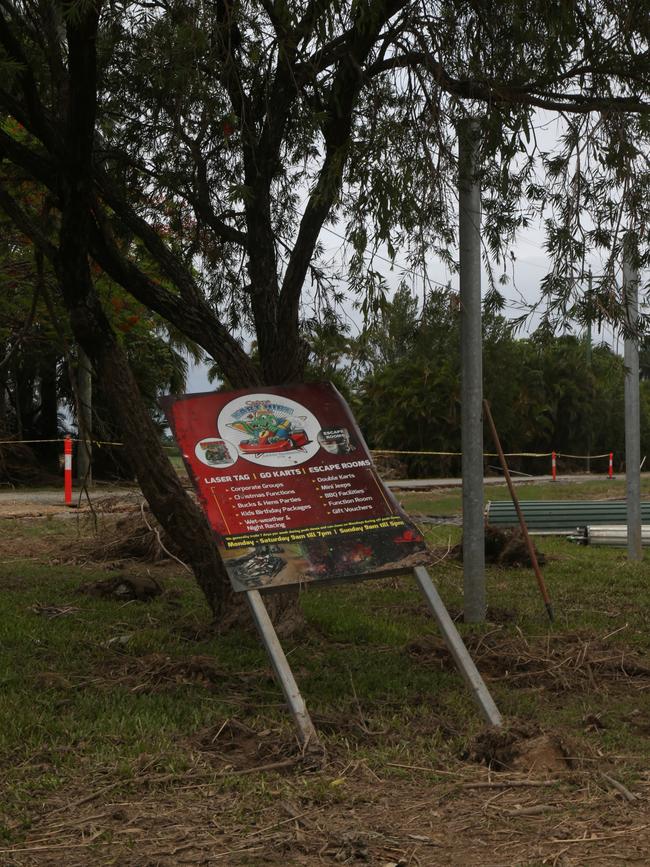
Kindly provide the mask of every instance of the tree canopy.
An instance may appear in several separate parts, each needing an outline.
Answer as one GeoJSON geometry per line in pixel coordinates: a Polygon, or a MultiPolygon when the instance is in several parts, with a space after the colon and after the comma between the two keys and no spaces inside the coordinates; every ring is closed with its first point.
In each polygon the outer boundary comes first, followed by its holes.
{"type": "MultiPolygon", "coordinates": [[[[460,316],[456,297],[433,290],[421,306],[404,291],[386,305],[375,328],[368,331],[360,342],[351,345],[340,375],[347,373],[347,387],[359,420],[371,446],[377,449],[450,453],[440,456],[402,455],[409,475],[459,474],[460,470],[460,316]]],[[[542,327],[528,337],[517,337],[511,323],[499,315],[486,312],[483,325],[484,393],[490,404],[506,452],[578,455],[615,453],[618,463],[624,454],[624,360],[598,339],[590,352],[586,338],[570,334],[555,336],[542,327]]],[[[650,451],[650,383],[644,381],[641,388],[642,452],[650,451]]],[[[536,475],[549,469],[548,458],[513,458],[512,465],[536,475]]],[[[569,457],[562,465],[585,469],[585,459],[571,462],[569,457]]],[[[486,437],[486,452],[494,451],[486,437]]]]}
{"type": "MultiPolygon", "coordinates": [[[[322,227],[335,219],[344,227],[351,251],[346,279],[366,311],[375,308],[384,288],[363,255],[385,243],[390,253],[402,247],[416,263],[432,250],[449,261],[455,226],[455,123],[469,113],[483,117],[482,162],[486,246],[495,254],[533,211],[545,209],[552,267],[544,287],[553,309],[565,315],[586,250],[595,244],[620,253],[622,230],[632,224],[645,246],[650,59],[644,2],[456,2],[412,0],[216,2],[23,2],[5,2],[0,15],[4,75],[0,106],[27,131],[18,137],[6,128],[0,138],[0,152],[48,188],[54,208],[60,200],[60,172],[71,156],[63,149],[65,112],[76,76],[93,73],[78,89],[79,105],[95,103],[92,151],[92,193],[85,206],[91,256],[111,277],[205,348],[233,385],[300,378],[306,359],[304,336],[305,305],[332,306],[341,290],[318,245],[322,227]],[[542,109],[563,114],[567,132],[553,153],[535,141],[534,112],[542,109]],[[95,18],[80,40],[96,40],[97,56],[85,70],[73,67],[68,38],[90,16],[95,18]],[[234,337],[243,327],[257,339],[261,371],[255,370],[234,337]],[[133,252],[136,238],[158,265],[158,280],[143,272],[133,252]]],[[[598,309],[614,316],[612,285],[604,280],[598,309]]]]}

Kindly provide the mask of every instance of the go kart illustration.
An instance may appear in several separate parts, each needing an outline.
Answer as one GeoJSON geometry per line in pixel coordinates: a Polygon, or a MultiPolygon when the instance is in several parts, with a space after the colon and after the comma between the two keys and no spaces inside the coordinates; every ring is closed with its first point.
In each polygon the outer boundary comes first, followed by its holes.
{"type": "Polygon", "coordinates": [[[280,453],[304,448],[310,441],[306,431],[300,427],[294,428],[292,421],[262,406],[243,419],[229,424],[232,429],[247,433],[250,437],[239,442],[238,447],[242,453],[258,455],[270,453],[280,453]]]}
{"type": "Polygon", "coordinates": [[[309,440],[305,431],[301,429],[295,431],[291,431],[286,437],[282,436],[281,437],[263,434],[256,440],[245,440],[239,443],[240,450],[245,453],[250,453],[259,454],[290,451],[294,449],[300,449],[308,444],[309,440]]]}

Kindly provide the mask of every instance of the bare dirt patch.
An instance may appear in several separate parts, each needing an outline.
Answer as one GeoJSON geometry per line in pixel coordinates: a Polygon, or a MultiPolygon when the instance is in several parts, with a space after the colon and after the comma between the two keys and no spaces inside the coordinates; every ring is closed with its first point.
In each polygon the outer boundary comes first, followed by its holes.
{"type": "MultiPolygon", "coordinates": [[[[536,864],[608,867],[613,863],[646,864],[650,843],[650,813],[646,797],[648,785],[637,786],[644,799],[629,803],[595,776],[565,772],[558,778],[540,781],[512,771],[496,780],[484,770],[459,766],[439,771],[447,777],[435,780],[435,767],[396,771],[372,767],[345,754],[330,754],[308,768],[298,761],[273,770],[270,754],[258,745],[273,738],[228,726],[223,732],[222,754],[232,765],[216,773],[202,760],[186,772],[161,774],[147,770],[144,756],[142,771],[130,782],[87,780],[43,804],[23,842],[2,848],[1,857],[7,865],[86,865],[90,863],[170,867],[181,864],[282,865],[352,864],[373,867],[444,864],[489,867],[536,864]]],[[[205,733],[209,743],[198,746],[211,752],[210,733],[205,733]]]]}
{"type": "Polygon", "coordinates": [[[41,518],[45,518],[65,514],[63,507],[46,503],[40,504],[2,501],[0,504],[0,518],[32,519],[41,518]]]}
{"type": "Polygon", "coordinates": [[[116,511],[129,511],[139,507],[142,497],[138,489],[114,489],[99,487],[90,491],[88,496],[83,492],[75,491],[71,508],[64,503],[63,480],[58,480],[60,487],[30,489],[20,488],[15,489],[6,487],[0,488],[0,518],[33,518],[51,516],[57,516],[61,518],[73,518],[79,515],[116,511]]]}
{"type": "Polygon", "coordinates": [[[302,769],[317,770],[322,763],[323,751],[318,749],[304,751],[300,749],[295,739],[280,732],[275,728],[257,730],[234,717],[200,732],[192,740],[192,744],[211,765],[223,773],[249,774],[264,771],[279,771],[298,767],[302,769]]]}
{"type": "Polygon", "coordinates": [[[514,725],[501,730],[487,729],[479,734],[468,751],[468,757],[473,761],[486,765],[489,769],[502,772],[511,771],[519,771],[532,776],[540,775],[545,776],[561,773],[574,765],[569,757],[570,751],[566,749],[558,735],[545,733],[531,726],[514,725]]]}

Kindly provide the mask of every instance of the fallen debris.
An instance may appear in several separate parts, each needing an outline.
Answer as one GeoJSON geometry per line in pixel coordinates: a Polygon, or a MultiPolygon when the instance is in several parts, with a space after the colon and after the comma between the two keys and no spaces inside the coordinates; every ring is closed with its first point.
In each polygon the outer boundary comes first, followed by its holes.
{"type": "Polygon", "coordinates": [[[70,606],[59,606],[37,603],[29,609],[34,613],[47,619],[53,619],[69,615],[79,611],[78,607],[70,606]]]}
{"type": "Polygon", "coordinates": [[[477,736],[468,751],[467,756],[470,760],[485,765],[495,771],[520,771],[529,774],[545,775],[568,769],[570,765],[563,747],[557,736],[541,732],[532,726],[515,725],[510,728],[498,730],[493,728],[486,729],[477,736]]]}
{"type": "Polygon", "coordinates": [[[97,532],[83,541],[78,540],[68,548],[74,562],[92,562],[106,564],[118,564],[130,561],[135,561],[155,564],[176,559],[178,553],[173,542],[145,508],[138,506],[135,510],[116,519],[108,511],[97,532]]]}
{"type": "MultiPolygon", "coordinates": [[[[485,529],[485,563],[498,565],[503,567],[522,568],[530,568],[532,564],[524,536],[520,529],[502,529],[489,525],[485,529]]],[[[462,542],[452,549],[452,553],[458,560],[462,561],[462,542]]],[[[545,557],[534,545],[538,563],[542,566],[546,561],[545,557]]]]}
{"type": "Polygon", "coordinates": [[[632,792],[619,781],[615,779],[603,772],[601,772],[601,776],[606,782],[623,796],[626,801],[631,802],[637,801],[641,796],[632,792]]]}
{"type": "Polygon", "coordinates": [[[80,586],[76,592],[104,599],[114,599],[120,601],[132,601],[148,602],[164,593],[160,583],[151,576],[134,575],[132,576],[120,576],[94,582],[80,586]]]}
{"type": "Polygon", "coordinates": [[[462,787],[468,789],[498,788],[537,787],[549,787],[559,783],[558,779],[539,780],[525,779],[498,779],[500,780],[480,781],[464,783],[462,787]]]}
{"type": "MultiPolygon", "coordinates": [[[[467,635],[466,644],[482,674],[489,682],[500,681],[517,688],[543,690],[560,694],[568,690],[594,694],[599,691],[606,691],[613,682],[631,683],[633,678],[637,688],[650,689],[650,660],[635,647],[616,647],[609,643],[607,635],[601,638],[576,634],[564,634],[553,639],[549,636],[535,640],[495,632],[487,635],[467,635]]],[[[407,643],[403,648],[406,653],[418,656],[423,663],[446,669],[455,665],[443,641],[434,635],[420,637],[407,643]]]]}

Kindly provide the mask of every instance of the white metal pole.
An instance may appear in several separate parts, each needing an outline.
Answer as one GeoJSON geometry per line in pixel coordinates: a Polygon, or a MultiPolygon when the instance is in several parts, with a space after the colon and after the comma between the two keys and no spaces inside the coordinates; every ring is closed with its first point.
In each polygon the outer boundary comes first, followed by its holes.
{"type": "Polygon", "coordinates": [[[640,475],[640,414],[639,391],[639,364],[637,331],[638,327],[638,291],[639,275],[637,269],[631,260],[631,254],[626,243],[624,252],[623,271],[623,289],[627,331],[624,344],[625,382],[625,431],[627,522],[627,552],[629,561],[637,561],[643,558],[641,531],[640,475]]]}
{"type": "Polygon", "coordinates": [[[414,567],[414,576],[422,591],[456,665],[464,678],[470,690],[484,717],[489,724],[499,727],[503,724],[501,715],[490,693],[454,624],[425,567],[414,567]]]}
{"type": "Polygon", "coordinates": [[[319,740],[303,699],[268,613],[261,595],[258,590],[248,590],[246,595],[253,617],[278,679],[296,726],[301,745],[305,747],[318,744],[319,740]]]}
{"type": "Polygon", "coordinates": [[[459,259],[461,334],[461,435],[462,469],[464,605],[464,622],[481,622],[485,620],[486,606],[483,495],[482,344],[481,293],[481,214],[480,185],[477,178],[479,151],[479,122],[469,118],[458,125],[459,155],[459,259]]]}

